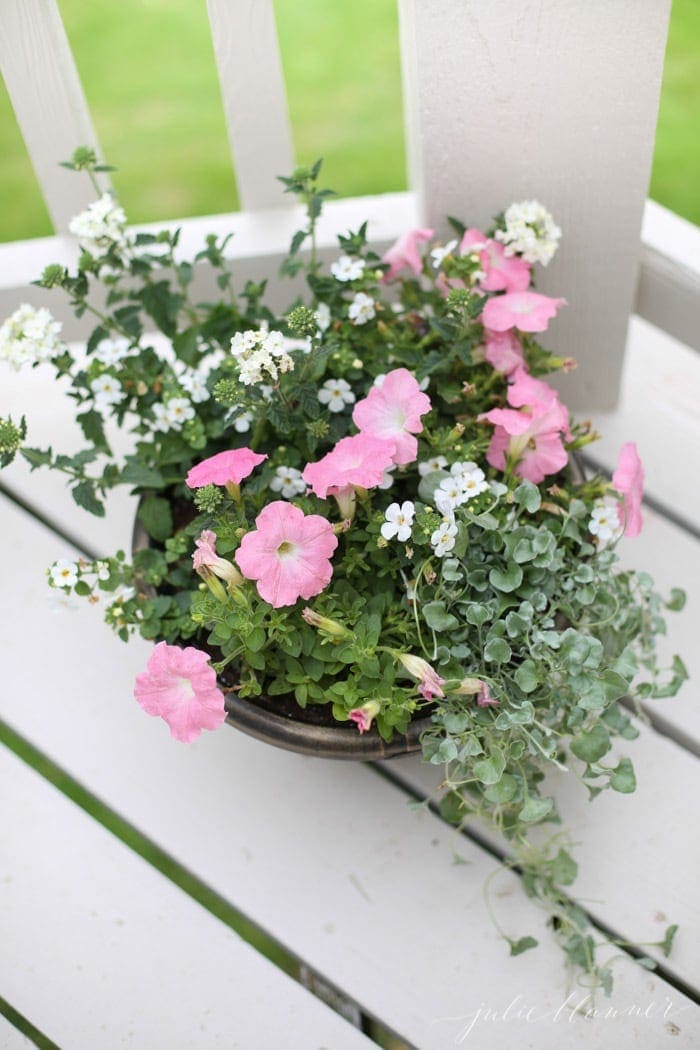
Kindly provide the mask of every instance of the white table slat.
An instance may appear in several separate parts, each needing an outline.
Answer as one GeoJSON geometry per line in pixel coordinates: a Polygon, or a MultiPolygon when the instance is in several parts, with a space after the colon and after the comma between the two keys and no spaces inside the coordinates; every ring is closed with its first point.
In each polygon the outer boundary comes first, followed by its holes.
{"type": "Polygon", "coordinates": [[[250,210],[285,205],[281,186],[275,177],[290,175],[293,167],[293,147],[287,112],[286,95],[277,39],[273,0],[207,0],[207,5],[227,124],[242,207],[250,210]]]}
{"type": "MultiPolygon", "coordinates": [[[[595,1030],[621,1048],[663,1037],[674,1011],[679,1011],[680,1045],[691,1046],[700,1029],[700,1013],[666,983],[623,959],[618,968],[613,1004],[621,1009],[633,1002],[671,999],[670,1014],[644,1017],[627,1012],[585,1024],[564,1024],[554,1016],[568,994],[561,955],[544,928],[542,914],[525,898],[514,876],[500,874],[497,907],[500,920],[515,936],[534,932],[542,946],[528,956],[511,959],[485,913],[482,897],[483,881],[495,864],[481,849],[455,835],[428,811],[407,808],[405,795],[368,768],[306,759],[270,748],[225,728],[186,748],[171,741],[163,724],[145,717],[131,698],[132,678],[145,662],[149,647],[138,641],[126,648],[110,637],[88,607],[72,616],[49,618],[41,591],[45,584],[35,566],[51,559],[55,539],[46,529],[5,503],[0,508],[3,533],[13,554],[3,572],[10,594],[21,590],[42,644],[42,664],[52,669],[50,689],[38,682],[35,702],[27,702],[27,668],[35,652],[19,621],[7,624],[0,651],[5,674],[0,714],[55,760],[338,987],[422,1050],[444,1050],[461,1030],[462,1019],[485,1003],[502,1011],[520,995],[543,1017],[535,1030],[512,1013],[492,1040],[516,1031],[520,1044],[562,1048],[587,1046],[595,1030]],[[466,864],[449,862],[454,848],[466,864]]],[[[658,878],[673,861],[659,855],[658,878]]],[[[617,878],[626,870],[623,857],[617,878]]]]}
{"type": "Polygon", "coordinates": [[[35,1044],[26,1036],[7,1020],[4,1016],[0,1015],[0,1047],[3,1050],[32,1050],[35,1044]]]}
{"type": "MultiPolygon", "coordinates": [[[[95,193],[86,175],[80,176],[59,166],[61,162],[69,160],[77,146],[88,145],[98,150],[96,138],[78,74],[56,0],[3,0],[0,22],[0,67],[51,218],[57,232],[65,231],[71,218],[95,199],[95,193]]],[[[103,186],[109,183],[103,175],[103,186]]]]}
{"type": "Polygon", "coordinates": [[[308,1050],[308,1046],[370,1047],[369,1040],[276,967],[91,818],[4,747],[0,751],[0,794],[2,798],[3,852],[0,861],[0,988],[5,999],[61,1047],[113,1048],[123,1045],[146,1050],[159,1046],[172,1048],[290,1046],[308,1050]]]}

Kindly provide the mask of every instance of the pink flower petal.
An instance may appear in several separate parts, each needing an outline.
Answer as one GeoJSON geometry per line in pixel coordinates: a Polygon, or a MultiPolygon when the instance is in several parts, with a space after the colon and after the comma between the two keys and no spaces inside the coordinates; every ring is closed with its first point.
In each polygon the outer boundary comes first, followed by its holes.
{"type": "Polygon", "coordinates": [[[620,451],[617,467],[612,477],[613,486],[623,497],[623,503],[620,516],[620,521],[625,527],[625,535],[632,537],[637,536],[641,532],[643,521],[641,510],[644,480],[644,469],[635,443],[630,442],[623,445],[620,451]]]}
{"type": "Polygon", "coordinates": [[[268,458],[266,454],[259,454],[246,447],[219,452],[191,468],[187,475],[186,482],[190,488],[199,488],[208,484],[223,485],[229,482],[238,484],[252,472],[254,468],[268,458]]]}
{"type": "Polygon", "coordinates": [[[307,465],[302,475],[305,482],[309,485],[316,496],[323,499],[342,490],[357,487],[369,489],[377,486],[382,482],[385,470],[393,464],[396,450],[396,442],[362,433],[339,440],[330,452],[318,462],[307,465]]]}
{"type": "Polygon", "coordinates": [[[531,277],[530,265],[517,255],[508,256],[503,245],[492,239],[487,238],[478,230],[473,228],[465,232],[460,245],[460,254],[478,251],[480,256],[480,266],[486,276],[480,281],[480,288],[484,291],[524,292],[529,286],[531,277]]]}
{"type": "Polygon", "coordinates": [[[226,718],[224,698],[217,685],[216,675],[209,662],[208,654],[195,648],[169,645],[163,641],[154,646],[146,670],[135,677],[134,697],[147,714],[162,718],[167,723],[174,738],[184,742],[190,742],[197,738],[203,729],[217,729],[226,718]]]}
{"type": "Polygon", "coordinates": [[[394,441],[396,447],[393,462],[398,465],[406,465],[414,461],[417,455],[417,440],[413,435],[421,432],[423,428],[421,417],[431,410],[430,398],[422,392],[414,376],[406,368],[400,368],[388,373],[380,387],[373,387],[365,398],[356,404],[353,413],[353,420],[363,434],[384,440],[394,441]]]}
{"type": "Polygon", "coordinates": [[[429,241],[434,235],[433,229],[427,228],[418,228],[405,232],[386,253],[383,257],[382,261],[389,264],[389,270],[384,274],[382,281],[386,283],[394,279],[403,269],[408,268],[417,276],[421,273],[423,264],[418,245],[422,242],[429,241]]]}
{"type": "Polygon", "coordinates": [[[513,328],[526,332],[541,332],[547,329],[549,321],[556,315],[558,308],[567,302],[563,299],[551,298],[534,292],[522,291],[495,296],[489,299],[484,307],[481,320],[485,328],[498,332],[503,332],[513,328]]]}

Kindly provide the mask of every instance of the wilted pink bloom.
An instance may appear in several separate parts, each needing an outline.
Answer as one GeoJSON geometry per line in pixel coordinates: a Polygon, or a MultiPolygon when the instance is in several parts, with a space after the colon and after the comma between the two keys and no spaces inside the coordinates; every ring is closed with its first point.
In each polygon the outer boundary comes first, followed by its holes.
{"type": "Polygon", "coordinates": [[[385,470],[393,464],[396,445],[394,441],[361,433],[350,437],[342,438],[329,453],[316,463],[308,464],[302,474],[303,480],[309,485],[316,496],[323,499],[350,487],[374,488],[382,482],[385,470]]]}
{"type": "Polygon", "coordinates": [[[422,270],[423,262],[418,247],[419,243],[429,241],[434,235],[433,229],[427,228],[418,228],[409,231],[400,236],[393,246],[384,255],[382,261],[389,264],[389,269],[381,279],[385,283],[395,279],[399,272],[405,268],[410,268],[414,275],[419,275],[422,270]]]}
{"type": "Polygon", "coordinates": [[[161,641],[154,647],[145,671],[135,677],[134,697],[147,714],[160,717],[168,724],[172,736],[183,742],[190,742],[196,739],[203,729],[217,729],[226,718],[224,697],[217,685],[216,674],[210,664],[208,654],[191,646],[183,648],[161,641]]]}
{"type": "Polygon", "coordinates": [[[531,291],[509,293],[492,297],[485,304],[481,319],[485,328],[500,332],[514,328],[526,332],[541,332],[546,330],[550,319],[554,317],[559,307],[566,304],[566,299],[548,297],[531,291]]]}
{"type": "Polygon", "coordinates": [[[643,521],[641,513],[641,506],[643,494],[644,474],[644,469],[635,444],[631,442],[623,445],[620,451],[617,467],[612,477],[613,486],[623,497],[623,502],[619,510],[620,523],[624,526],[626,536],[635,537],[641,532],[643,521]]]}
{"type": "Polygon", "coordinates": [[[466,231],[460,244],[460,253],[465,254],[479,251],[480,267],[485,275],[479,282],[482,291],[524,292],[530,285],[530,265],[517,255],[507,256],[503,245],[496,241],[486,237],[477,229],[473,228],[466,231]]]}
{"type": "Polygon", "coordinates": [[[230,482],[237,485],[252,472],[254,468],[268,458],[266,454],[259,454],[246,447],[219,452],[189,469],[186,481],[187,485],[191,488],[199,488],[208,484],[225,485],[230,482]]]}
{"type": "Polygon", "coordinates": [[[373,721],[380,709],[380,704],[376,701],[369,701],[360,707],[352,709],[349,714],[349,719],[356,723],[358,729],[361,734],[369,730],[373,721]]]}
{"type": "Polygon", "coordinates": [[[492,696],[487,682],[482,681],[477,697],[477,703],[479,707],[485,707],[498,705],[499,701],[492,696]]]}
{"type": "Polygon", "coordinates": [[[444,693],[441,687],[445,683],[445,679],[441,678],[430,664],[422,658],[411,654],[398,652],[394,653],[406,670],[419,682],[418,691],[426,700],[430,700],[434,697],[444,697],[444,693]]]}
{"type": "Polygon", "coordinates": [[[398,368],[387,374],[380,387],[373,387],[365,398],[356,404],[353,413],[353,420],[363,434],[395,443],[393,462],[398,465],[407,465],[417,458],[417,440],[413,435],[422,432],[423,426],[420,417],[431,410],[430,398],[422,392],[414,376],[406,368],[398,368]]]}
{"type": "Polygon", "coordinates": [[[524,361],[522,347],[515,333],[511,330],[504,332],[495,332],[487,329],[484,334],[484,357],[496,371],[509,375],[524,365],[524,361]]]}
{"type": "Polygon", "coordinates": [[[240,575],[232,563],[218,555],[215,548],[216,534],[211,530],[204,530],[195,541],[196,548],[192,558],[194,569],[201,575],[205,575],[210,572],[227,582],[242,582],[240,575]]]}
{"type": "Polygon", "coordinates": [[[234,558],[245,577],[255,581],[259,596],[276,608],[293,604],[300,598],[308,599],[320,593],[330,581],[332,574],[330,559],[339,542],[330,523],[318,514],[307,515],[283,499],[266,505],[255,520],[256,529],[245,534],[234,558]]]}

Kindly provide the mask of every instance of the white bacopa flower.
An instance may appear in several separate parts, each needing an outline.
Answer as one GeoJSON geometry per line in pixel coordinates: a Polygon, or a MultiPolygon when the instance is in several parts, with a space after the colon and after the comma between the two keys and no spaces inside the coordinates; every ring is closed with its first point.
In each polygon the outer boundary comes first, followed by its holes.
{"type": "Polygon", "coordinates": [[[185,422],[195,417],[195,411],[190,401],[185,398],[171,398],[166,405],[167,418],[172,429],[181,429],[185,422]]]}
{"type": "Polygon", "coordinates": [[[77,563],[64,559],[59,559],[49,568],[49,574],[51,582],[55,587],[59,587],[72,589],[78,581],[78,573],[79,571],[77,563]]]}
{"type": "Polygon", "coordinates": [[[253,421],[253,417],[252,413],[248,411],[244,411],[236,417],[233,423],[234,430],[238,433],[245,433],[249,431],[253,421]]]}
{"type": "Polygon", "coordinates": [[[122,247],[127,243],[126,228],[126,215],[110,193],[104,193],[98,200],[94,202],[84,211],[75,216],[69,223],[69,231],[78,238],[79,242],[94,255],[99,255],[113,245],[122,247]]]}
{"type": "Polygon", "coordinates": [[[434,552],[437,557],[442,557],[447,553],[454,548],[458,530],[456,524],[449,522],[443,522],[439,528],[432,533],[430,540],[434,552]]]}
{"type": "Polygon", "coordinates": [[[457,504],[448,492],[438,487],[435,491],[433,498],[435,507],[442,516],[444,520],[450,523],[454,523],[455,519],[454,511],[457,504]]]}
{"type": "Polygon", "coordinates": [[[119,339],[105,339],[100,342],[94,352],[93,357],[106,366],[112,366],[121,362],[130,353],[130,345],[127,339],[121,338],[119,339]]]}
{"type": "Polygon", "coordinates": [[[588,525],[590,533],[596,537],[599,547],[603,547],[619,539],[623,533],[623,526],[621,525],[617,500],[607,497],[595,504],[588,525]]]}
{"type": "Polygon", "coordinates": [[[433,472],[443,469],[448,465],[445,456],[439,455],[418,463],[418,471],[420,476],[424,477],[433,472]]]}
{"type": "Polygon", "coordinates": [[[196,403],[200,403],[210,398],[210,392],[207,386],[207,380],[208,372],[202,369],[194,369],[186,368],[179,374],[179,381],[181,386],[189,395],[192,402],[196,403]]]}
{"type": "Polygon", "coordinates": [[[161,402],[157,402],[151,407],[155,418],[154,430],[164,432],[170,430],[171,426],[167,406],[161,402]]]}
{"type": "Polygon", "coordinates": [[[489,489],[489,483],[486,479],[483,470],[475,463],[470,461],[466,462],[460,462],[458,461],[451,466],[450,470],[451,474],[460,484],[464,493],[465,500],[472,498],[489,489]]]}
{"type": "Polygon", "coordinates": [[[109,564],[104,561],[96,561],[93,567],[98,580],[103,582],[109,579],[110,573],[109,564]]]}
{"type": "Polygon", "coordinates": [[[358,279],[362,276],[365,267],[365,263],[362,259],[342,254],[339,259],[330,266],[330,274],[337,280],[343,282],[349,282],[358,279]]]}
{"type": "Polygon", "coordinates": [[[550,262],[556,252],[561,235],[561,230],[555,223],[552,216],[546,208],[537,201],[531,200],[511,204],[504,214],[505,230],[496,231],[496,239],[504,244],[507,255],[519,254],[529,263],[540,263],[545,266],[550,262]]]}
{"type": "Polygon", "coordinates": [[[314,315],[318,329],[322,332],[326,331],[330,325],[331,321],[331,314],[330,307],[325,303],[318,303],[316,310],[314,315]]]}
{"type": "Polygon", "coordinates": [[[5,360],[17,371],[24,365],[33,365],[48,361],[62,353],[66,348],[59,337],[62,328],[61,323],[56,321],[48,310],[44,308],[36,309],[25,302],[0,327],[0,360],[5,360]]]}
{"type": "Polygon", "coordinates": [[[275,475],[270,483],[270,487],[273,491],[278,492],[286,499],[292,499],[296,495],[304,493],[306,489],[306,484],[303,479],[301,471],[295,468],[286,466],[281,466],[276,469],[275,475]]]}
{"type": "Polygon", "coordinates": [[[374,298],[362,292],[358,292],[349,307],[348,312],[349,319],[356,325],[362,325],[373,319],[376,315],[374,298]]]}
{"type": "Polygon", "coordinates": [[[97,407],[104,408],[118,403],[122,399],[123,391],[120,383],[117,378],[108,373],[104,373],[90,382],[90,388],[94,396],[97,407]]]}
{"type": "Polygon", "coordinates": [[[317,395],[319,402],[327,406],[329,411],[333,413],[338,413],[344,410],[346,406],[354,403],[356,399],[355,395],[347,381],[343,379],[331,379],[324,382],[317,395]]]}
{"type": "Polygon", "coordinates": [[[410,501],[404,501],[401,505],[393,502],[385,511],[385,521],[382,525],[380,531],[384,539],[389,540],[395,537],[402,542],[410,540],[415,511],[414,503],[410,501]]]}
{"type": "Polygon", "coordinates": [[[456,239],[452,239],[443,247],[437,247],[430,252],[430,257],[434,268],[438,269],[446,257],[454,252],[458,243],[456,239]]]}

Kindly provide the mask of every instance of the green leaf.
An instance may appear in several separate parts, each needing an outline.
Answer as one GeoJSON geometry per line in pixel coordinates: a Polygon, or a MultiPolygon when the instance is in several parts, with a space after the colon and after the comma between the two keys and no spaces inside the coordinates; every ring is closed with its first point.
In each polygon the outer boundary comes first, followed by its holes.
{"type": "Polygon", "coordinates": [[[495,637],[489,640],[484,649],[484,659],[488,662],[505,663],[511,658],[511,648],[503,638],[495,637]]]}
{"type": "Polygon", "coordinates": [[[98,517],[104,517],[105,513],[105,509],[103,504],[100,499],[96,496],[94,483],[86,480],[79,483],[71,490],[72,497],[77,504],[91,513],[98,517]]]}
{"type": "Polygon", "coordinates": [[[684,608],[686,601],[686,592],[680,588],[673,588],[669,599],[666,603],[666,608],[672,611],[680,611],[684,608]]]}
{"type": "Polygon", "coordinates": [[[95,410],[92,409],[84,413],[77,415],[76,419],[82,430],[86,440],[101,448],[106,449],[108,448],[101,414],[95,410]]]}
{"type": "Polygon", "coordinates": [[[533,823],[543,819],[553,810],[553,798],[539,798],[532,795],[525,803],[519,814],[519,818],[522,822],[529,823],[533,823]]]}
{"type": "Polygon", "coordinates": [[[527,659],[517,669],[514,676],[516,683],[523,692],[530,693],[534,691],[539,685],[539,680],[537,676],[537,668],[533,660],[527,659]]]}
{"type": "Polygon", "coordinates": [[[501,750],[495,747],[491,749],[489,757],[475,762],[473,768],[473,774],[475,778],[485,785],[492,785],[498,783],[502,777],[505,767],[505,759],[501,750]]]}
{"type": "Polygon", "coordinates": [[[465,618],[470,625],[477,626],[481,626],[490,618],[490,612],[487,606],[477,603],[472,603],[467,606],[465,613],[465,618]]]}
{"type": "Polygon", "coordinates": [[[423,616],[427,624],[431,629],[439,632],[454,629],[460,624],[454,615],[446,611],[445,603],[441,601],[433,601],[426,604],[423,608],[423,616]]]}
{"type": "Polygon", "coordinates": [[[172,513],[169,501],[161,497],[149,495],[144,498],[139,507],[138,514],[139,519],[150,536],[156,541],[163,542],[171,536],[173,531],[172,513]]]}
{"type": "Polygon", "coordinates": [[[466,809],[462,796],[454,791],[449,791],[440,801],[439,807],[441,816],[450,823],[457,826],[461,823],[465,815],[466,809]]]}
{"type": "Polygon", "coordinates": [[[134,457],[127,457],[125,465],[121,473],[121,482],[143,488],[161,488],[164,484],[164,480],[160,471],[141,462],[134,457]]]}
{"type": "Polygon", "coordinates": [[[489,580],[492,586],[497,590],[509,593],[517,589],[522,582],[523,576],[523,571],[518,564],[512,564],[504,570],[495,568],[490,571],[489,576],[489,580]]]}
{"type": "Polygon", "coordinates": [[[516,795],[518,786],[516,779],[510,774],[504,772],[499,781],[488,787],[484,794],[487,801],[498,804],[507,803],[516,795]]]}
{"type": "Polygon", "coordinates": [[[540,508],[541,502],[541,498],[539,490],[532,482],[525,480],[515,489],[514,497],[518,505],[530,513],[534,513],[540,508]]]}
{"type": "Polygon", "coordinates": [[[578,867],[576,863],[566,850],[560,849],[554,859],[552,860],[550,869],[553,881],[559,885],[570,885],[575,881],[578,871],[578,867]]]}
{"type": "Polygon", "coordinates": [[[575,756],[588,764],[596,762],[605,755],[610,748],[610,739],[608,731],[602,723],[598,723],[589,731],[581,734],[570,741],[570,750],[575,756]]]}
{"type": "Polygon", "coordinates": [[[669,957],[672,947],[673,941],[678,930],[678,924],[672,924],[667,928],[664,939],[659,945],[665,957],[669,957]]]}
{"type": "Polygon", "coordinates": [[[629,759],[623,758],[619,763],[610,779],[610,786],[615,790],[621,793],[631,793],[635,791],[636,787],[636,778],[632,764],[629,759]]]}
{"type": "Polygon", "coordinates": [[[515,941],[509,941],[510,947],[510,955],[515,956],[519,955],[529,950],[538,946],[538,941],[531,936],[524,936],[515,941]]]}

